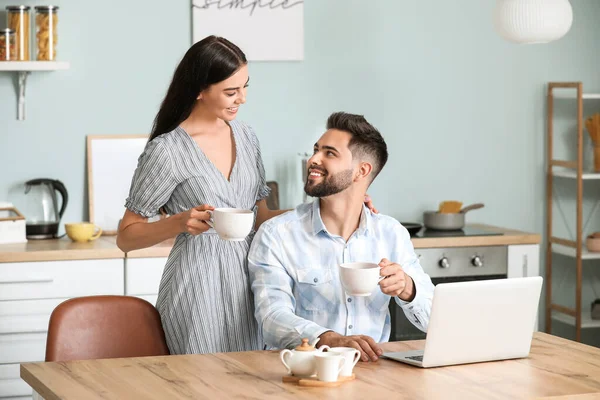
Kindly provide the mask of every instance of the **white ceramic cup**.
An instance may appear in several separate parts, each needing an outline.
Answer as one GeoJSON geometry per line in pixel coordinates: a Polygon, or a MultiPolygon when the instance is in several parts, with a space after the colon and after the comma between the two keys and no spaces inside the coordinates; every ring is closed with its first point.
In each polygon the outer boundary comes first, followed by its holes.
{"type": "Polygon", "coordinates": [[[361,356],[361,352],[355,348],[347,347],[335,347],[329,349],[328,352],[334,354],[338,354],[345,358],[345,362],[344,366],[340,372],[340,376],[348,377],[352,375],[353,368],[359,360],[361,356]]]}
{"type": "Polygon", "coordinates": [[[315,354],[316,368],[316,372],[318,380],[326,382],[337,382],[340,371],[344,368],[346,361],[344,357],[339,354],[336,354],[328,352],[322,352],[315,354]]]}
{"type": "Polygon", "coordinates": [[[373,291],[376,287],[380,280],[385,277],[380,276],[380,269],[379,265],[375,263],[359,262],[354,262],[352,263],[345,263],[340,265],[340,277],[343,288],[348,295],[357,296],[370,296],[373,291]]]}
{"type": "Polygon", "coordinates": [[[243,241],[251,231],[254,223],[254,214],[251,210],[232,208],[217,208],[213,211],[207,211],[211,216],[210,220],[205,222],[214,229],[221,239],[231,241],[243,241]]]}

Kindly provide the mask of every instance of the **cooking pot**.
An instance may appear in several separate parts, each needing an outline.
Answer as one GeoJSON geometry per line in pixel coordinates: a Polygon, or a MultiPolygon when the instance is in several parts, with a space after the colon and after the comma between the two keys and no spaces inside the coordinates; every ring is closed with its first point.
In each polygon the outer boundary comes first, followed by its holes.
{"type": "Polygon", "coordinates": [[[409,222],[401,222],[401,225],[406,228],[409,233],[410,237],[413,237],[422,229],[423,225],[419,223],[409,222]]]}
{"type": "Polygon", "coordinates": [[[465,216],[466,212],[484,207],[484,204],[480,203],[476,203],[463,208],[457,213],[440,213],[437,211],[424,211],[423,218],[425,227],[429,229],[440,230],[458,230],[463,229],[465,222],[465,216]]]}

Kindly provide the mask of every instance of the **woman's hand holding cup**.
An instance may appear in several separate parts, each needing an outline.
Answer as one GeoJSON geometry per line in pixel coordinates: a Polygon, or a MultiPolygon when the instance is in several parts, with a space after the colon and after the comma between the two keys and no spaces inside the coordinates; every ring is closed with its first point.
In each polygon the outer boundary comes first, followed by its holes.
{"type": "Polygon", "coordinates": [[[206,211],[210,211],[215,210],[213,206],[208,205],[204,204],[193,208],[180,214],[181,216],[181,231],[187,233],[194,235],[197,235],[207,231],[210,227],[206,222],[211,218],[211,214],[206,211]]]}

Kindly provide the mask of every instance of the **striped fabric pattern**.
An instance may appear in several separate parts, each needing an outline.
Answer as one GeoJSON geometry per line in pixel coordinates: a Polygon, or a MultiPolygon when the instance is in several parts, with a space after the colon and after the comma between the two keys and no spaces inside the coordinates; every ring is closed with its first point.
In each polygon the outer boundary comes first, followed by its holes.
{"type": "MultiPolygon", "coordinates": [[[[178,235],[168,258],[160,284],[157,307],[160,312],[168,346],[172,354],[190,354],[254,350],[262,348],[254,313],[254,305],[248,278],[247,254],[255,232],[251,233],[245,241],[233,242],[221,240],[213,229],[196,236],[184,233],[178,235]]],[[[229,181],[205,155],[195,141],[180,127],[149,142],[140,156],[125,207],[130,210],[145,217],[154,217],[164,205],[167,213],[173,215],[203,204],[210,204],[216,208],[227,207],[257,210],[256,202],[267,197],[270,191],[266,183],[258,138],[250,127],[239,121],[230,122],[235,142],[236,157],[229,181]]]]}

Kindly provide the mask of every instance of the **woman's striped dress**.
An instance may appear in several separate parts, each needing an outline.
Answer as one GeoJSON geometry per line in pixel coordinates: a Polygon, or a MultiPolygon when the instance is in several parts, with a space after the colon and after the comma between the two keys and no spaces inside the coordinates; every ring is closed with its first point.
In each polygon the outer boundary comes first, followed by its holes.
{"type": "MultiPolygon", "coordinates": [[[[212,230],[196,236],[185,233],[179,234],[167,261],[160,285],[157,303],[171,354],[202,353],[254,350],[263,348],[254,316],[254,304],[247,273],[247,255],[254,232],[244,241],[224,241],[212,230]]],[[[145,217],[156,216],[163,205],[168,214],[173,215],[203,204],[221,207],[256,209],[256,202],[267,197],[269,193],[257,137],[250,127],[238,121],[230,122],[236,149],[236,158],[228,181],[204,154],[195,141],[180,127],[149,142],[139,159],[125,206],[130,210],[145,217]]]]}

